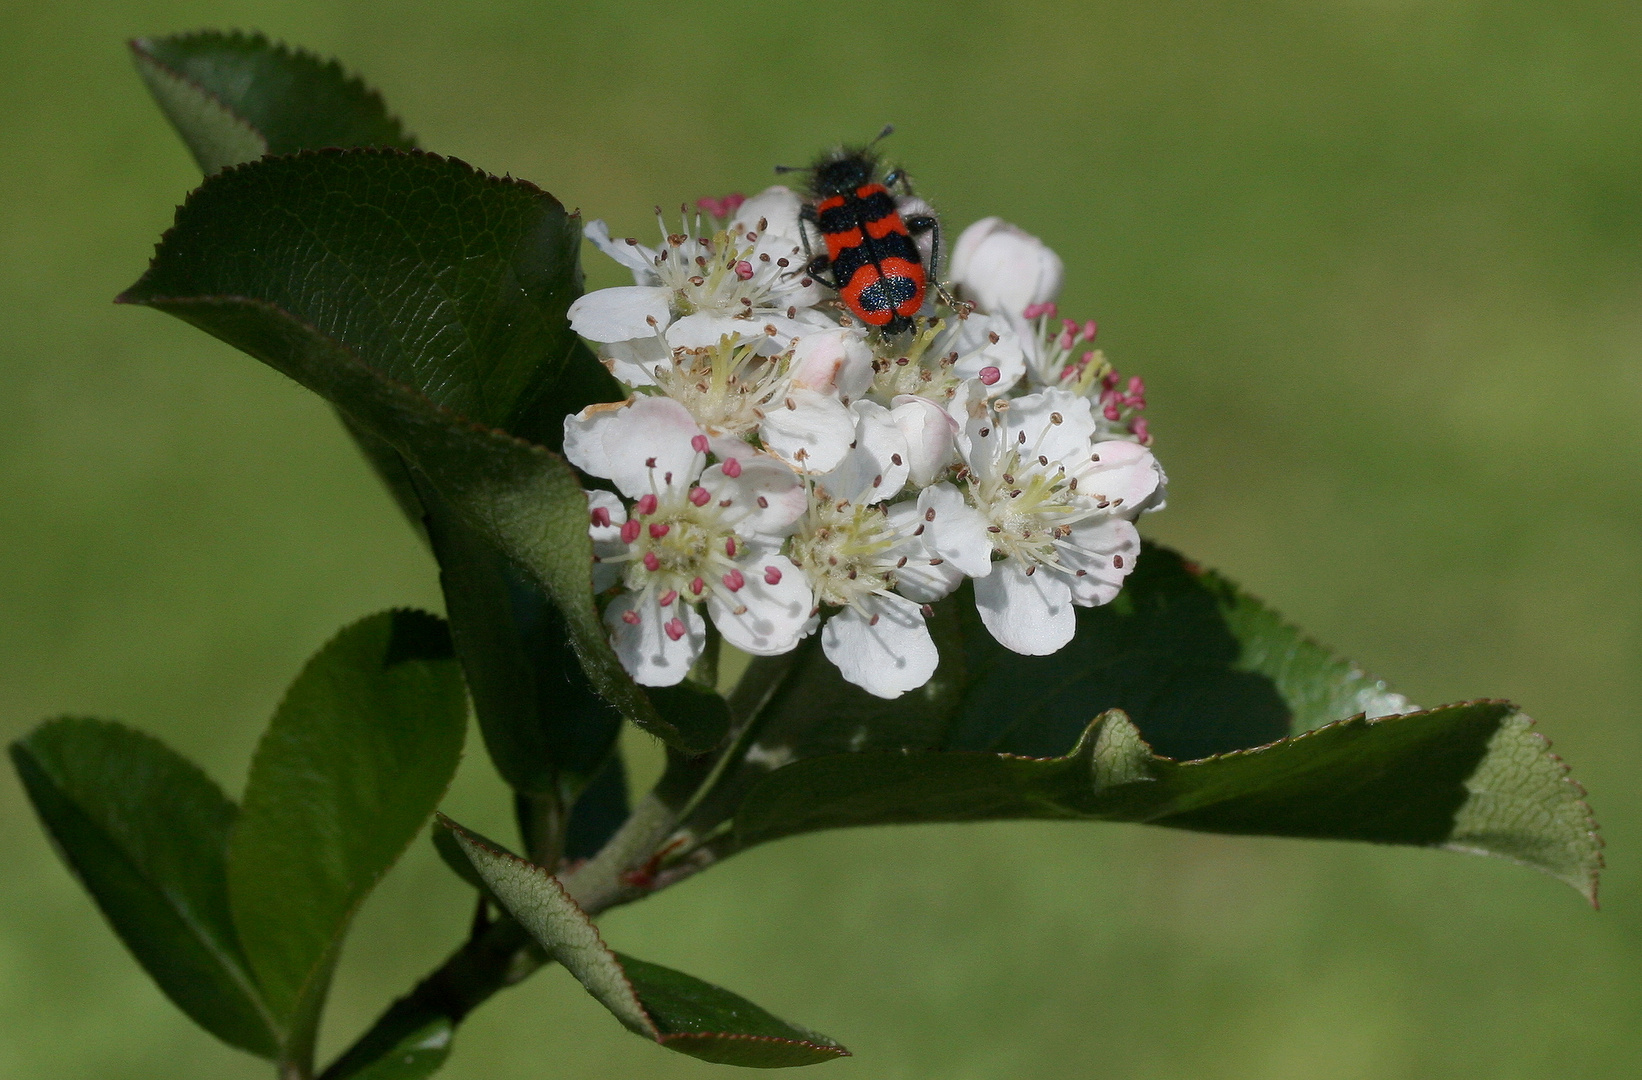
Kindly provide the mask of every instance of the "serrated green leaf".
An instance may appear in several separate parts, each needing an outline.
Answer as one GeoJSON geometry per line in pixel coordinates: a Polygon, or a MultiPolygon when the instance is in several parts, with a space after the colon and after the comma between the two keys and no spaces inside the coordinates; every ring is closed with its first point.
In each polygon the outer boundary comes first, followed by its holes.
{"type": "Polygon", "coordinates": [[[306,1063],[343,934],[360,903],[420,829],[455,773],[466,728],[466,696],[444,623],[427,613],[401,610],[370,616],[343,630],[307,664],[282,701],[254,756],[242,809],[228,849],[229,899],[242,946],[271,1010],[288,1026],[284,1059],[306,1063]]]}
{"type": "Polygon", "coordinates": [[[49,721],[11,745],[12,760],[40,818],[62,856],[104,912],[114,930],[167,996],[198,1024],[232,1045],[270,1059],[277,1051],[276,1025],[262,1001],[237,939],[229,909],[225,856],[237,809],[199,768],[151,737],[107,721],[67,718],[49,721]]]}
{"type": "Polygon", "coordinates": [[[343,408],[353,420],[401,452],[464,520],[532,576],[562,612],[579,658],[593,686],[628,718],[680,748],[697,753],[713,745],[701,732],[680,731],[658,715],[611,651],[592,599],[585,499],[573,470],[556,453],[508,433],[555,427],[598,382],[562,315],[579,282],[574,264],[576,226],[555,200],[526,183],[483,176],[459,162],[423,154],[363,150],[318,152],[235,167],[207,181],[180,211],[149,272],[121,298],[173,313],[269,363],[343,408]]]}
{"type": "Polygon", "coordinates": [[[969,752],[865,753],[818,757],[777,770],[752,789],[736,816],[736,831],[746,845],[800,832],[853,825],[1008,818],[1085,819],[1146,823],[1211,832],[1350,840],[1442,847],[1505,856],[1546,871],[1593,898],[1601,848],[1580,791],[1519,711],[1506,702],[1475,702],[1379,719],[1351,718],[1265,746],[1184,763],[1152,755],[1127,717],[1115,710],[1094,721],[1071,754],[1053,759],[969,752]]]}
{"type": "Polygon", "coordinates": [[[495,848],[448,819],[441,817],[504,907],[554,959],[561,963],[629,1030],[682,1053],[715,1062],[765,1068],[800,1066],[848,1055],[847,1051],[825,1037],[782,1021],[735,994],[676,971],[614,953],[605,945],[596,927],[550,872],[495,848]]]}
{"type": "Polygon", "coordinates": [[[379,95],[333,62],[250,34],[207,31],[159,38],[134,40],[131,46],[138,71],[206,174],[271,153],[276,155],[326,147],[378,146],[411,149],[415,143],[387,111],[379,95]]]}

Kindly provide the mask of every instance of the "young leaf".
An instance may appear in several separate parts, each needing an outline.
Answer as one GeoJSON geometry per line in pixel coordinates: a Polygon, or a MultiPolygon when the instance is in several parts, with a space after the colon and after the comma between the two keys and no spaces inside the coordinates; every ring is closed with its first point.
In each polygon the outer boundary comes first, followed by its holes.
{"type": "Polygon", "coordinates": [[[631,1030],[666,1047],[712,1062],[767,1068],[807,1065],[848,1055],[848,1051],[825,1037],[782,1021],[735,994],[676,971],[613,953],[603,942],[595,926],[550,872],[488,845],[453,822],[441,817],[500,901],[550,955],[566,967],[594,997],[631,1030]]]}
{"type": "Polygon", "coordinates": [[[263,360],[329,399],[407,458],[463,520],[531,575],[560,608],[581,664],[597,691],[637,724],[690,753],[710,749],[718,733],[681,730],[659,716],[611,651],[592,599],[586,501],[573,470],[556,454],[495,427],[530,428],[577,406],[576,396],[590,391],[563,313],[576,287],[575,225],[554,199],[528,184],[485,176],[458,162],[429,155],[360,150],[311,153],[236,167],[208,180],[179,212],[148,273],[120,299],[169,311],[263,360]]]}
{"type": "Polygon", "coordinates": [[[960,752],[842,754],[815,758],[775,771],[754,787],[736,815],[736,830],[745,845],[813,829],[880,823],[1018,818],[1089,819],[1147,823],[1212,832],[1351,840],[1430,846],[1504,856],[1546,871],[1594,898],[1601,848],[1581,791],[1522,714],[1506,702],[1476,702],[1372,720],[1358,716],[1264,746],[1185,763],[1153,755],[1127,717],[1114,709],[1092,723],[1072,753],[1056,759],[960,752]]]}
{"type": "Polygon", "coordinates": [[[325,147],[377,146],[410,149],[415,143],[387,111],[379,95],[333,62],[256,35],[207,31],[130,42],[138,71],[206,174],[271,153],[278,155],[325,147]]]}
{"type": "Polygon", "coordinates": [[[431,814],[458,764],[466,723],[466,695],[444,623],[432,615],[401,609],[368,617],[343,630],[313,658],[287,692],[257,750],[228,854],[229,899],[243,947],[271,1009],[288,1027],[283,1057],[306,1062],[341,940],[356,909],[431,814]]]}
{"type": "Polygon", "coordinates": [[[49,721],[10,746],[13,762],[40,818],[63,857],[99,905],[118,935],[167,996],[197,1023],[230,1044],[271,1059],[277,1051],[276,1023],[263,1003],[238,942],[229,909],[225,854],[237,809],[201,770],[151,737],[107,721],[67,718],[49,721]]]}

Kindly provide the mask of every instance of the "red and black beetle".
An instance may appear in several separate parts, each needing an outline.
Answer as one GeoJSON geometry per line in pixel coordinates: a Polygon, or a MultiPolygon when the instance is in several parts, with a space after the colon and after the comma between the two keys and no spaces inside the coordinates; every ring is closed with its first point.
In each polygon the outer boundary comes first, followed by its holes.
{"type": "Polygon", "coordinates": [[[910,329],[938,267],[939,229],[937,220],[926,212],[901,216],[893,189],[912,195],[904,171],[895,168],[878,180],[879,159],[871,146],[893,130],[887,126],[873,143],[861,148],[840,148],[824,155],[808,170],[811,201],[802,208],[800,226],[808,259],[803,272],[837,292],[847,308],[863,322],[893,334],[910,329]],[[827,253],[811,255],[806,223],[816,228],[825,242],[827,253]],[[926,269],[915,236],[932,233],[931,262],[926,269]]]}

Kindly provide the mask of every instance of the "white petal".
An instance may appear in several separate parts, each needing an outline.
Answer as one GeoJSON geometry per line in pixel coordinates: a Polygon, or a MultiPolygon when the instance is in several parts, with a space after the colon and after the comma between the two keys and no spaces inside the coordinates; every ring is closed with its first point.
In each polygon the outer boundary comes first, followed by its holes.
{"type": "Polygon", "coordinates": [[[1159,485],[1161,474],[1149,449],[1123,439],[1093,444],[1090,457],[1098,456],[1098,461],[1090,461],[1088,469],[1080,473],[1079,493],[1102,496],[1113,503],[1117,511],[1128,516],[1135,516],[1148,507],[1148,502],[1159,485]]]}
{"type": "Polygon", "coordinates": [[[888,517],[891,524],[906,538],[886,551],[885,556],[893,559],[905,555],[908,561],[896,570],[897,591],[917,603],[932,603],[947,596],[959,586],[966,575],[952,562],[939,557],[923,543],[923,537],[912,535],[922,518],[916,502],[906,501],[889,508],[888,517]]]}
{"type": "Polygon", "coordinates": [[[655,265],[657,252],[643,245],[612,239],[605,221],[593,220],[584,227],[584,236],[600,251],[632,272],[636,285],[645,286],[656,285],[659,280],[655,265]]]}
{"type": "Polygon", "coordinates": [[[1066,576],[1074,603],[1087,608],[1109,603],[1120,591],[1128,574],[1133,570],[1140,551],[1140,537],[1133,524],[1122,518],[1088,519],[1073,527],[1068,544],[1058,545],[1061,563],[1070,573],[1066,576]]]}
{"type": "Polygon", "coordinates": [[[926,684],[938,666],[939,655],[918,605],[898,597],[869,595],[856,607],[849,608],[829,618],[822,631],[823,651],[846,680],[881,698],[894,698],[926,684]]]}
{"type": "Polygon", "coordinates": [[[734,341],[750,340],[764,333],[763,323],[702,310],[682,317],[667,327],[666,335],[668,343],[674,349],[684,348],[695,349],[716,346],[722,338],[728,336],[734,341]]]}
{"type": "Polygon", "coordinates": [[[653,334],[647,337],[617,342],[601,343],[598,352],[605,365],[616,379],[630,388],[655,384],[654,372],[659,365],[671,362],[671,355],[664,340],[653,334]]]}
{"type": "Polygon", "coordinates": [[[640,684],[651,686],[672,686],[684,678],[702,651],[705,641],[705,626],[699,614],[691,605],[676,602],[665,608],[659,607],[653,592],[619,595],[605,610],[604,621],[611,634],[611,644],[628,673],[640,684]],[[684,633],[676,641],[666,631],[666,626],[675,618],[684,625],[684,633]],[[635,610],[639,616],[638,624],[629,624],[621,616],[635,610]]]}
{"type": "Polygon", "coordinates": [[[740,566],[744,582],[739,590],[723,594],[716,588],[708,596],[708,612],[727,643],[749,654],[763,656],[777,655],[789,651],[815,627],[812,617],[814,596],[801,570],[784,556],[770,555],[744,561],[740,566]],[[766,575],[769,569],[779,571],[779,580],[772,585],[766,575]]]}
{"type": "Polygon", "coordinates": [[[982,383],[988,396],[1001,395],[1014,387],[1026,373],[1026,359],[1018,333],[1006,320],[982,315],[973,315],[959,321],[955,337],[939,346],[943,352],[957,351],[961,356],[951,371],[961,379],[979,379],[986,368],[996,368],[1000,376],[992,383],[982,383]],[[996,334],[997,341],[990,340],[996,334]]]}
{"type": "Polygon", "coordinates": [[[946,411],[930,399],[909,395],[900,395],[893,399],[892,420],[905,438],[908,449],[909,482],[916,488],[928,487],[937,476],[956,460],[954,437],[957,425],[946,411]]]}
{"type": "Polygon", "coordinates": [[[806,471],[825,472],[835,467],[848,451],[855,432],[855,421],[849,410],[835,398],[810,389],[792,388],[784,400],[772,402],[759,429],[761,439],[769,450],[806,471]]]}
{"type": "Polygon", "coordinates": [[[874,375],[872,368],[873,354],[860,328],[832,327],[803,333],[794,346],[790,369],[793,385],[835,395],[850,401],[857,399],[871,386],[874,375]]]}
{"type": "Polygon", "coordinates": [[[772,185],[742,203],[730,225],[733,231],[737,226],[744,230],[756,230],[762,218],[765,226],[760,240],[767,239],[772,242],[784,240],[796,245],[800,242],[799,221],[802,200],[798,194],[783,185],[772,185]]]}
{"type": "Polygon", "coordinates": [[[1041,569],[1029,576],[1013,559],[998,564],[990,576],[976,581],[974,588],[977,608],[983,623],[998,642],[1013,651],[1026,655],[1050,655],[1073,639],[1076,627],[1070,588],[1062,576],[1041,569]]]}
{"type": "Polygon", "coordinates": [[[634,399],[626,407],[594,414],[591,419],[603,444],[603,457],[609,470],[605,473],[625,495],[635,498],[692,482],[706,459],[694,449],[693,440],[702,433],[686,407],[670,398],[646,396],[634,399]]]}
{"type": "Polygon", "coordinates": [[[969,577],[983,578],[993,572],[992,545],[988,538],[986,518],[967,503],[961,492],[950,483],[941,483],[925,489],[919,496],[917,510],[924,524],[923,541],[934,554],[946,560],[969,577]]]}
{"type": "Polygon", "coordinates": [[[614,413],[625,408],[627,403],[600,403],[588,406],[579,413],[565,416],[564,424],[563,453],[572,464],[588,475],[608,478],[611,474],[611,467],[604,450],[603,429],[614,413]]]}
{"type": "Polygon", "coordinates": [[[713,500],[722,507],[722,519],[733,526],[739,534],[751,540],[756,535],[773,538],[787,536],[807,509],[807,498],[801,477],[789,466],[772,456],[749,449],[749,453],[734,459],[740,467],[740,474],[733,478],[725,474],[723,462],[704,470],[699,483],[710,492],[713,500]]]}
{"type": "Polygon", "coordinates": [[[652,336],[658,328],[665,328],[671,320],[670,306],[672,290],[655,286],[625,286],[598,290],[582,295],[570,305],[567,314],[573,330],[582,337],[595,342],[615,342],[652,336]]]}
{"type": "Polygon", "coordinates": [[[909,468],[907,461],[910,452],[904,437],[894,423],[888,410],[874,402],[863,400],[853,403],[850,409],[853,422],[853,448],[849,448],[837,467],[816,480],[817,487],[825,489],[830,497],[860,504],[870,504],[898,494],[906,484],[909,468]]]}
{"type": "MultiPolygon", "coordinates": [[[[1088,398],[1058,389],[1048,389],[1013,400],[1005,420],[1012,446],[1017,445],[1020,433],[1027,435],[1023,448],[1035,448],[1032,452],[1067,464],[1069,470],[1082,476],[1081,466],[1089,462],[1096,425],[1088,398]],[[1053,422],[1058,414],[1061,423],[1053,422]]],[[[1085,482],[1080,479],[1079,487],[1084,490],[1085,482]]]]}

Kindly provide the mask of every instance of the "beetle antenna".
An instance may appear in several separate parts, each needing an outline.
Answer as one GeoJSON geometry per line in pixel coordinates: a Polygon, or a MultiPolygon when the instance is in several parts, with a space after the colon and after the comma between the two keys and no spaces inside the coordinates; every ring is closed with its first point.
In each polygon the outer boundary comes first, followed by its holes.
{"type": "Polygon", "coordinates": [[[887,123],[880,132],[868,145],[872,146],[892,134],[894,130],[893,125],[887,123]]]}
{"type": "Polygon", "coordinates": [[[778,174],[783,174],[791,172],[796,172],[805,171],[803,167],[799,167],[784,165],[776,165],[773,170],[778,174]]]}

